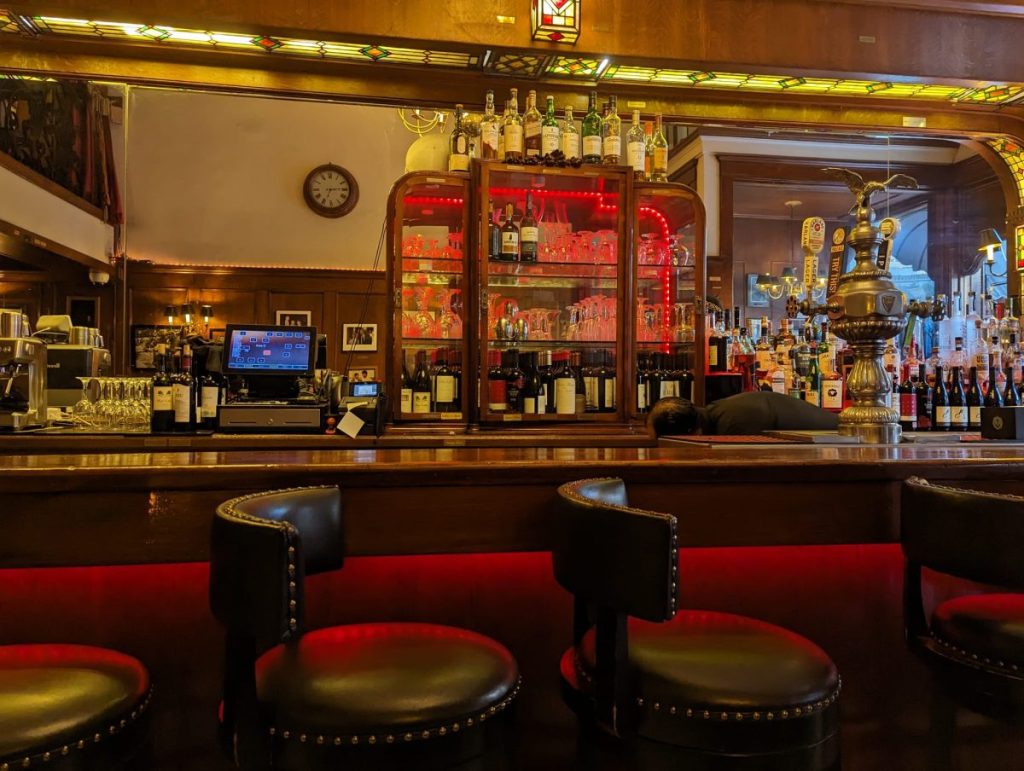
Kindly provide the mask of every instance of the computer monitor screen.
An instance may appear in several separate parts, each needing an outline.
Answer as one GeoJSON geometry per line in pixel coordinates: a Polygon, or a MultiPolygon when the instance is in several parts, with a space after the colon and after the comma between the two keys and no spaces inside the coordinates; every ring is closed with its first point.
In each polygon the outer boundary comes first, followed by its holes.
{"type": "Polygon", "coordinates": [[[351,384],[351,397],[378,397],[379,393],[380,383],[376,382],[357,382],[351,384]]]}
{"type": "Polygon", "coordinates": [[[316,331],[314,327],[260,326],[228,326],[226,330],[224,369],[227,374],[244,375],[277,375],[312,376],[314,366],[316,331]]]}

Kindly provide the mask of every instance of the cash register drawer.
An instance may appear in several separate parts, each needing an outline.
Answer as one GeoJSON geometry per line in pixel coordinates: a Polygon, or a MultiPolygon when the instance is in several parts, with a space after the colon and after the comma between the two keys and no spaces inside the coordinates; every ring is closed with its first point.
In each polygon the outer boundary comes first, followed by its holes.
{"type": "Polygon", "coordinates": [[[320,405],[269,405],[249,404],[233,405],[229,404],[218,407],[218,427],[221,432],[297,433],[319,432],[322,427],[323,413],[320,405]]]}

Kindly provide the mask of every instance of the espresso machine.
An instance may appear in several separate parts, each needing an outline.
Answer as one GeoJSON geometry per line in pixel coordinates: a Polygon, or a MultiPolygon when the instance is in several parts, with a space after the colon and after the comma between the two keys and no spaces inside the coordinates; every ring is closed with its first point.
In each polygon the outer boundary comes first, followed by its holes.
{"type": "Polygon", "coordinates": [[[48,315],[39,317],[35,336],[44,341],[47,347],[47,404],[52,407],[71,407],[80,400],[83,386],[80,377],[99,377],[109,375],[111,364],[111,353],[105,348],[99,330],[94,328],[73,326],[70,315],[48,315]]]}
{"type": "Polygon", "coordinates": [[[0,309],[0,429],[23,429],[47,426],[47,395],[46,391],[47,359],[46,346],[42,341],[32,336],[27,316],[18,311],[0,309]]]}

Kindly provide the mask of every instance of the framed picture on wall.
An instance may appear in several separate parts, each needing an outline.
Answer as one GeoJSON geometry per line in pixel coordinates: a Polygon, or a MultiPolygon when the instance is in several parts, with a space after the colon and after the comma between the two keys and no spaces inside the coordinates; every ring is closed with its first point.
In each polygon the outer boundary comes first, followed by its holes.
{"type": "Polygon", "coordinates": [[[348,379],[350,383],[357,382],[369,382],[376,381],[377,378],[376,367],[365,367],[363,368],[354,368],[348,370],[348,379]]]}
{"type": "Polygon", "coordinates": [[[758,274],[754,273],[746,273],[747,281],[747,292],[746,305],[749,307],[769,307],[770,302],[767,294],[757,287],[757,282],[758,274]]]}
{"type": "Polygon", "coordinates": [[[171,346],[176,344],[180,331],[180,327],[167,325],[131,325],[131,336],[132,367],[137,370],[150,370],[155,369],[155,354],[156,346],[161,343],[171,346]]]}
{"type": "Polygon", "coordinates": [[[377,352],[377,324],[344,324],[342,330],[343,352],[355,351],[372,352],[377,352]]]}
{"type": "Polygon", "coordinates": [[[216,342],[223,343],[225,340],[226,332],[226,328],[211,328],[209,331],[209,339],[213,342],[218,343],[216,342]]]}
{"type": "Polygon", "coordinates": [[[275,316],[275,324],[279,326],[288,326],[301,327],[312,326],[311,315],[311,311],[303,310],[277,310],[275,316]]]}

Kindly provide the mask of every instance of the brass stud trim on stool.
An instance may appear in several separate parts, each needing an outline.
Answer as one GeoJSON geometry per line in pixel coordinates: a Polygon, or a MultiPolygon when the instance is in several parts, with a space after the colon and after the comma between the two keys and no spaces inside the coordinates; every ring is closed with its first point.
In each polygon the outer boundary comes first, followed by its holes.
{"type": "Polygon", "coordinates": [[[992,661],[990,657],[981,656],[979,660],[979,654],[974,653],[961,648],[940,636],[933,631],[930,635],[935,642],[953,654],[958,658],[963,659],[969,659],[972,664],[973,662],[982,663],[989,668],[1004,672],[1019,673],[1019,665],[1011,663],[1009,664],[1000,660],[992,661]]]}
{"type": "MultiPolygon", "coordinates": [[[[464,728],[471,728],[474,724],[474,718],[468,717],[463,720],[429,727],[415,732],[406,732],[401,737],[402,741],[409,742],[444,737],[450,732],[455,734],[464,728]]],[[[501,702],[489,707],[476,718],[477,722],[482,723],[507,709],[512,703],[521,689],[522,681],[520,676],[512,689],[501,702]]],[[[352,745],[358,745],[365,739],[366,743],[373,745],[378,742],[378,734],[349,734],[332,737],[317,736],[316,744],[321,745],[325,743],[325,738],[329,738],[335,747],[347,742],[352,745]]],[[[279,735],[281,739],[288,740],[293,732],[289,729],[281,729],[272,726],[267,730],[272,737],[279,735]]],[[[385,743],[392,744],[396,741],[396,735],[386,734],[383,738],[385,743]]],[[[305,743],[308,737],[306,733],[300,733],[299,741],[305,743]]]]}
{"type": "Polygon", "coordinates": [[[732,720],[738,722],[746,720],[760,721],[763,717],[769,721],[777,719],[787,720],[810,716],[816,711],[822,711],[838,700],[842,686],[841,678],[835,690],[827,697],[818,701],[803,705],[783,708],[777,711],[768,712],[735,710],[717,711],[700,708],[669,705],[664,709],[662,702],[650,702],[641,697],[635,697],[635,705],[640,708],[647,706],[658,712],[667,712],[671,715],[681,715],[687,718],[699,717],[706,720],[716,717],[721,721],[732,720]]]}
{"type": "MultiPolygon", "coordinates": [[[[88,739],[84,738],[77,741],[21,757],[20,760],[14,760],[0,763],[0,771],[11,771],[11,762],[23,768],[30,768],[35,760],[47,764],[55,754],[68,755],[73,748],[84,750],[89,744],[88,739]]],[[[130,714],[130,718],[120,720],[110,724],[105,732],[98,732],[93,735],[92,744],[98,743],[106,737],[115,735],[142,716],[149,705],[153,694],[152,686],[146,693],[141,701],[130,714]]]]}

